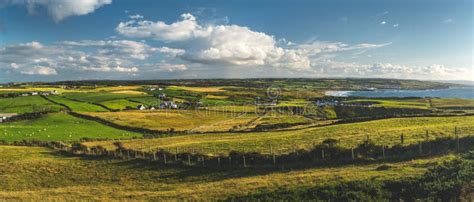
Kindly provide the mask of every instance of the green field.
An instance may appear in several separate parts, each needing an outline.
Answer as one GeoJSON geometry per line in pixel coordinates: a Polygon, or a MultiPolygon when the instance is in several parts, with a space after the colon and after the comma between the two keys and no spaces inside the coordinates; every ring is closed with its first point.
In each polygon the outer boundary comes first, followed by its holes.
{"type": "Polygon", "coordinates": [[[117,99],[108,101],[102,102],[99,103],[110,109],[117,110],[134,109],[136,109],[137,106],[141,104],[140,103],[132,102],[126,99],[117,99]]]}
{"type": "Polygon", "coordinates": [[[105,112],[109,110],[97,105],[91,104],[84,102],[80,102],[68,99],[64,97],[60,96],[48,96],[48,99],[50,99],[55,102],[66,105],[68,107],[73,111],[84,112],[105,112]]]}
{"type": "Polygon", "coordinates": [[[0,146],[0,173],[3,173],[0,185],[0,198],[4,200],[94,200],[185,200],[212,200],[225,199],[263,193],[270,193],[277,190],[288,190],[297,188],[322,187],[361,180],[380,181],[394,180],[421,175],[431,166],[437,162],[454,158],[452,156],[396,163],[353,165],[336,167],[312,168],[301,170],[267,170],[251,169],[217,170],[206,168],[175,168],[144,164],[135,161],[129,162],[124,161],[62,156],[55,153],[49,149],[36,147],[26,147],[0,146]],[[390,166],[390,169],[378,170],[381,165],[390,166]]]}
{"type": "Polygon", "coordinates": [[[396,100],[376,99],[357,99],[348,101],[344,102],[346,103],[352,103],[350,104],[359,103],[374,103],[374,106],[381,107],[402,108],[408,108],[425,109],[429,109],[429,103],[428,99],[410,99],[396,100]]]}
{"type": "MultiPolygon", "coordinates": [[[[125,147],[137,150],[148,150],[167,149],[172,152],[177,146],[182,151],[188,151],[195,150],[207,154],[216,154],[215,152],[226,154],[231,150],[239,151],[269,153],[271,144],[275,153],[287,153],[297,149],[309,149],[315,144],[321,143],[325,139],[332,138],[340,141],[340,145],[347,147],[353,147],[363,142],[368,137],[378,145],[392,145],[400,143],[400,135],[404,133],[404,143],[408,144],[426,140],[426,130],[429,131],[428,139],[434,139],[438,137],[454,136],[454,128],[458,127],[460,136],[474,135],[474,116],[465,116],[463,117],[430,117],[408,118],[396,118],[364,122],[332,125],[299,130],[268,132],[260,132],[237,134],[211,134],[189,135],[165,138],[126,140],[122,141],[125,147]]],[[[109,149],[115,149],[112,141],[97,142],[85,143],[90,146],[99,145],[109,149]]]]}
{"type": "Polygon", "coordinates": [[[138,97],[144,97],[144,95],[136,94],[121,94],[113,93],[103,92],[101,93],[68,93],[64,94],[64,96],[70,99],[79,100],[84,102],[95,103],[99,103],[114,100],[129,98],[138,97]]]}
{"type": "Polygon", "coordinates": [[[125,131],[123,131],[100,124],[96,122],[73,117],[67,114],[61,113],[56,113],[54,114],[49,114],[37,119],[20,121],[9,123],[0,124],[0,139],[9,142],[25,140],[57,141],[76,141],[82,138],[123,138],[138,137],[142,136],[141,134],[125,131]]]}
{"type": "Polygon", "coordinates": [[[17,114],[28,113],[48,111],[58,111],[64,108],[63,107],[52,103],[46,100],[40,96],[28,96],[26,97],[3,98],[0,98],[0,113],[19,113],[17,114]]]}

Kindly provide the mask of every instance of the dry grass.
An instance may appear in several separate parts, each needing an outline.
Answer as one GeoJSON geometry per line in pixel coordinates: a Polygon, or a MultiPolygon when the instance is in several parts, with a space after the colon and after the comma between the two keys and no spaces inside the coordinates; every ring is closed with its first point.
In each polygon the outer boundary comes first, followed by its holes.
{"type": "Polygon", "coordinates": [[[199,132],[219,131],[223,132],[228,131],[234,126],[238,126],[250,121],[252,117],[236,117],[235,114],[225,113],[214,113],[206,111],[186,110],[158,110],[154,111],[137,111],[115,112],[107,112],[99,113],[91,112],[85,114],[106,120],[124,126],[137,127],[155,130],[167,130],[173,127],[175,131],[184,131],[189,130],[199,132]]]}
{"type": "MultiPolygon", "coordinates": [[[[405,144],[415,143],[425,140],[425,131],[429,130],[429,139],[434,139],[440,137],[454,136],[454,127],[459,127],[460,136],[474,135],[474,116],[467,117],[431,117],[409,118],[396,118],[356,123],[327,126],[290,131],[260,132],[233,134],[226,133],[216,134],[189,135],[163,138],[127,140],[123,141],[125,147],[145,151],[149,150],[164,149],[174,152],[175,148],[179,147],[181,151],[188,151],[197,150],[201,153],[212,154],[216,152],[226,154],[231,150],[244,151],[252,151],[264,153],[269,153],[269,144],[273,146],[274,152],[281,153],[287,153],[293,151],[293,149],[310,149],[315,143],[319,143],[326,139],[331,138],[340,140],[341,145],[347,147],[352,147],[357,145],[365,140],[367,136],[377,144],[390,145],[398,144],[400,141],[400,134],[404,133],[405,144]]],[[[107,148],[114,149],[113,141],[103,141],[86,143],[89,145],[101,145],[107,148]]]]}
{"type": "Polygon", "coordinates": [[[224,100],[230,97],[228,96],[224,96],[212,95],[208,95],[204,98],[211,99],[224,100]]]}
{"type": "Polygon", "coordinates": [[[382,164],[352,165],[330,168],[314,168],[290,171],[266,171],[250,169],[218,170],[200,169],[192,170],[184,168],[173,168],[130,163],[116,160],[82,159],[78,157],[67,157],[55,155],[50,149],[31,147],[20,147],[0,146],[0,173],[5,173],[0,184],[0,198],[6,200],[20,200],[24,199],[35,200],[147,200],[216,200],[234,196],[241,196],[264,192],[270,192],[280,189],[291,189],[301,187],[308,187],[321,186],[356,180],[386,180],[419,175],[426,171],[426,167],[436,162],[452,158],[450,156],[396,163],[390,163],[391,169],[380,171],[375,170],[382,164]]]}
{"type": "Polygon", "coordinates": [[[195,92],[208,93],[219,92],[223,92],[226,90],[222,89],[225,87],[197,87],[179,86],[170,86],[169,88],[179,89],[189,91],[195,92]]]}

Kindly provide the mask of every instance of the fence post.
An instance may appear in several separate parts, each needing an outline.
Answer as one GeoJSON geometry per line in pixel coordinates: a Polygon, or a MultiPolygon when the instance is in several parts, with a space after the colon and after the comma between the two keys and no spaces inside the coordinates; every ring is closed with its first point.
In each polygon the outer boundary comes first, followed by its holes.
{"type": "Polygon", "coordinates": [[[400,137],[401,144],[405,143],[404,142],[404,134],[402,133],[400,137]]]}
{"type": "Polygon", "coordinates": [[[175,161],[177,161],[178,149],[178,147],[176,147],[174,158],[175,158],[175,161]]]}
{"type": "Polygon", "coordinates": [[[127,159],[130,159],[130,152],[131,151],[127,150],[127,159]]]}
{"type": "Polygon", "coordinates": [[[355,160],[355,156],[354,149],[355,148],[351,147],[351,154],[352,160],[355,160]]]}
{"type": "Polygon", "coordinates": [[[455,127],[455,131],[456,145],[456,149],[458,153],[460,149],[460,144],[459,140],[458,129],[459,128],[455,127]]]}
{"type": "Polygon", "coordinates": [[[228,157],[229,163],[229,165],[232,166],[232,160],[231,156],[228,157]]]}
{"type": "Polygon", "coordinates": [[[204,155],[202,158],[201,156],[202,162],[202,166],[205,167],[205,160],[204,155]]]}
{"type": "Polygon", "coordinates": [[[219,167],[221,163],[221,159],[219,155],[217,161],[218,159],[218,165],[219,167]]]}
{"type": "Polygon", "coordinates": [[[323,159],[325,159],[325,156],[324,149],[321,150],[322,158],[323,159]]]}
{"type": "Polygon", "coordinates": [[[246,167],[246,161],[245,154],[243,154],[243,165],[245,169],[246,167]]]}
{"type": "Polygon", "coordinates": [[[188,165],[191,165],[191,161],[190,154],[187,155],[188,161],[188,165]]]}
{"type": "Polygon", "coordinates": [[[163,156],[164,160],[164,164],[168,164],[167,163],[166,153],[164,151],[163,156]]]}
{"type": "Polygon", "coordinates": [[[422,143],[423,142],[419,141],[419,155],[422,155],[422,143]]]}
{"type": "Polygon", "coordinates": [[[385,159],[385,147],[386,146],[382,145],[382,151],[383,159],[385,159]]]}
{"type": "Polygon", "coordinates": [[[157,160],[156,157],[156,151],[153,151],[153,160],[156,161],[157,160]]]}

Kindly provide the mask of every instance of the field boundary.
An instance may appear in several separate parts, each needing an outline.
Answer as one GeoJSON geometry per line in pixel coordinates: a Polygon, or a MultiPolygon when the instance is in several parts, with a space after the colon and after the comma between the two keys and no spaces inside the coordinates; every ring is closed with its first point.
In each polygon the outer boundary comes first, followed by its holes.
{"type": "Polygon", "coordinates": [[[117,149],[112,151],[107,150],[100,146],[88,147],[79,143],[71,145],[65,144],[61,142],[50,142],[42,145],[74,155],[87,156],[100,156],[117,159],[128,160],[142,160],[162,164],[197,167],[229,167],[233,168],[262,167],[286,167],[307,165],[316,166],[351,164],[373,162],[396,161],[443,155],[450,153],[461,153],[471,150],[474,146],[474,136],[470,135],[463,137],[445,137],[427,141],[421,141],[416,144],[387,146],[383,145],[376,145],[368,140],[363,142],[356,147],[346,148],[338,146],[334,140],[328,139],[308,150],[300,150],[285,154],[277,155],[273,153],[269,154],[263,154],[255,152],[241,152],[231,151],[228,156],[217,155],[213,156],[188,152],[179,152],[177,147],[175,153],[160,150],[149,152],[139,151],[131,149],[127,149],[119,142],[114,143],[117,149]]]}

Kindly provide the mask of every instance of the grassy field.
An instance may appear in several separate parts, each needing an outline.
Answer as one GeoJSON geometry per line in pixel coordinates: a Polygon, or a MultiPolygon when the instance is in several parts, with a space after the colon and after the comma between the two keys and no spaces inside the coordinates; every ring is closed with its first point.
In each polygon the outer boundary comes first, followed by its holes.
{"type": "Polygon", "coordinates": [[[429,109],[430,105],[429,106],[429,101],[426,99],[408,99],[398,100],[378,99],[356,99],[354,100],[347,101],[344,103],[374,103],[374,106],[379,107],[403,108],[410,108],[425,109],[429,109]]]}
{"type": "Polygon", "coordinates": [[[432,99],[433,107],[443,109],[464,109],[462,108],[470,109],[474,109],[474,99],[464,99],[448,98],[444,98],[442,99],[432,99]]]}
{"type": "Polygon", "coordinates": [[[374,181],[391,180],[423,174],[429,166],[437,162],[454,158],[452,156],[427,159],[414,160],[406,162],[382,164],[388,165],[391,169],[381,170],[377,169],[381,164],[356,165],[322,168],[310,168],[302,170],[266,170],[250,169],[216,170],[205,168],[174,168],[115,160],[85,159],[78,157],[61,156],[46,148],[26,147],[0,146],[0,174],[2,174],[2,183],[0,183],[0,198],[6,200],[21,200],[26,198],[30,200],[171,200],[216,200],[274,191],[278,189],[292,189],[296,187],[312,187],[323,186],[359,180],[369,180],[374,181]]]}
{"type": "Polygon", "coordinates": [[[94,113],[83,113],[85,114],[106,120],[120,125],[134,127],[145,128],[147,129],[164,131],[172,128],[176,131],[203,131],[201,132],[210,131],[228,131],[234,126],[240,125],[250,121],[255,116],[248,116],[236,118],[236,114],[214,113],[205,111],[185,110],[158,110],[154,111],[138,111],[116,112],[94,113]]]}
{"type": "MultiPolygon", "coordinates": [[[[244,151],[249,152],[254,151],[264,153],[270,153],[269,146],[272,144],[274,153],[287,153],[297,149],[308,149],[312,147],[314,143],[319,143],[326,139],[331,138],[339,140],[341,145],[347,147],[355,146],[363,142],[368,137],[377,144],[392,145],[400,143],[400,135],[404,133],[404,144],[416,143],[426,139],[425,132],[429,129],[429,134],[428,139],[434,139],[437,137],[454,136],[454,128],[459,127],[459,136],[474,135],[474,116],[467,116],[465,117],[430,117],[408,118],[396,118],[348,124],[340,124],[299,130],[270,132],[259,132],[236,134],[213,134],[191,135],[141,140],[126,140],[122,141],[125,147],[145,151],[149,150],[166,149],[173,152],[177,146],[182,151],[196,151],[207,154],[214,154],[218,153],[227,154],[229,150],[244,151]]],[[[115,149],[115,146],[112,145],[113,141],[103,141],[86,143],[88,146],[101,145],[109,149],[115,149]]]]}
{"type": "Polygon", "coordinates": [[[102,102],[99,103],[110,109],[117,110],[124,110],[128,108],[135,109],[141,103],[132,102],[126,99],[116,99],[108,101],[102,102]]]}
{"type": "Polygon", "coordinates": [[[70,99],[79,100],[84,102],[95,103],[99,103],[113,100],[129,98],[138,97],[144,97],[143,95],[129,94],[106,93],[68,93],[63,95],[65,96],[65,97],[70,99]]]}
{"type": "Polygon", "coordinates": [[[142,103],[146,105],[157,106],[161,103],[161,100],[157,98],[153,97],[134,97],[132,98],[127,98],[127,100],[138,103],[142,103]]]}
{"type": "Polygon", "coordinates": [[[19,113],[17,114],[27,113],[47,111],[58,111],[64,107],[54,104],[46,100],[40,96],[29,96],[25,97],[4,98],[0,98],[0,112],[3,113],[19,113]]]}
{"type": "Polygon", "coordinates": [[[76,141],[82,138],[123,138],[138,137],[142,136],[141,134],[125,131],[123,131],[100,124],[96,122],[77,118],[64,113],[57,113],[53,114],[49,114],[37,119],[20,121],[0,124],[0,140],[4,140],[8,142],[27,140],[56,141],[76,141]]]}
{"type": "Polygon", "coordinates": [[[48,100],[49,99],[55,102],[66,105],[68,107],[73,111],[82,112],[104,112],[108,111],[108,110],[100,106],[83,102],[74,101],[61,96],[48,96],[48,100]]]}

